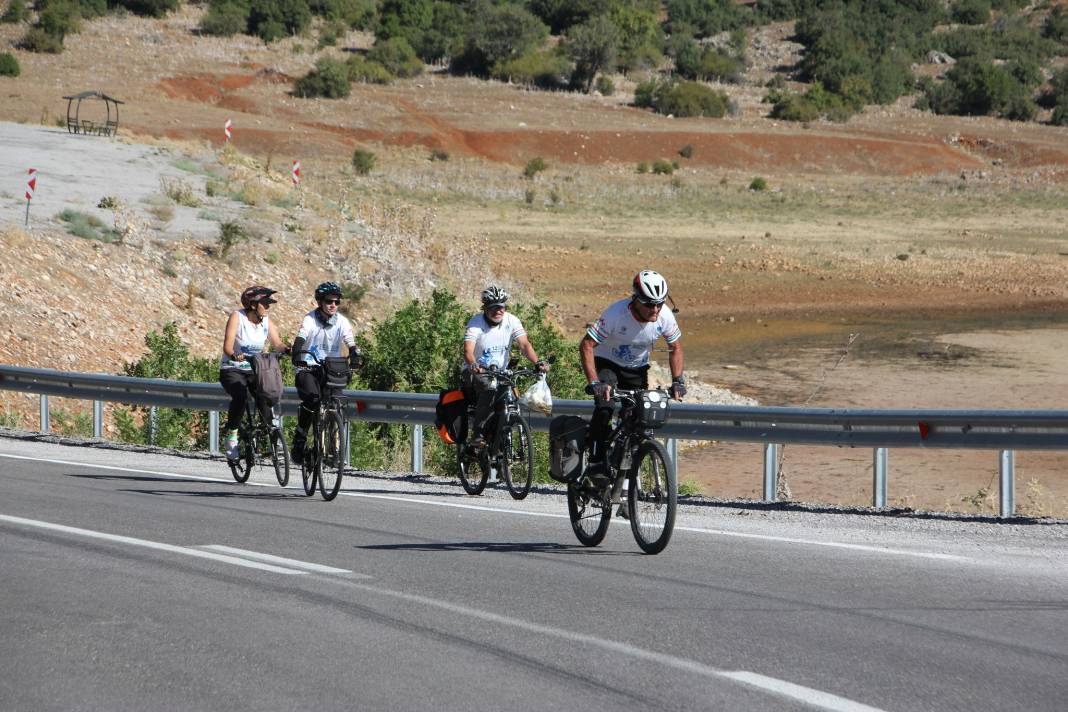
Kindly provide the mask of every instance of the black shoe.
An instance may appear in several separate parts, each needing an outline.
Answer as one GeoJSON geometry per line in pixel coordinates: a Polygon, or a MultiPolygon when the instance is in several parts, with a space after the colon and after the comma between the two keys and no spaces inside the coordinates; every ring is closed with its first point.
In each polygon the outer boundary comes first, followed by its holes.
{"type": "Polygon", "coordinates": [[[295,439],[290,450],[290,458],[294,464],[301,464],[304,456],[304,450],[305,442],[300,439],[295,439]]]}
{"type": "Polygon", "coordinates": [[[584,474],[591,484],[598,488],[602,488],[610,484],[611,480],[606,463],[603,461],[594,461],[588,463],[584,474]]]}
{"type": "Polygon", "coordinates": [[[471,451],[476,452],[481,452],[486,446],[486,441],[484,437],[479,435],[471,439],[468,446],[471,451]]]}

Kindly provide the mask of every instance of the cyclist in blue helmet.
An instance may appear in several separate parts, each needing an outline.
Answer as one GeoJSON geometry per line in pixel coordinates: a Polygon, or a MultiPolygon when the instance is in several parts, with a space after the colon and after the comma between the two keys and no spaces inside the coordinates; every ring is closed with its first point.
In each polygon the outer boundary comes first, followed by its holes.
{"type": "Polygon", "coordinates": [[[306,435],[319,408],[321,396],[315,362],[305,351],[311,352],[319,359],[343,356],[342,347],[346,347],[351,369],[359,369],[362,365],[362,354],[356,345],[351,322],[338,311],[342,300],[342,288],[334,282],[328,281],[318,285],[313,293],[317,306],[304,317],[293,344],[293,362],[296,369],[296,385],[301,402],[294,439],[290,452],[293,462],[302,462],[306,435]]]}

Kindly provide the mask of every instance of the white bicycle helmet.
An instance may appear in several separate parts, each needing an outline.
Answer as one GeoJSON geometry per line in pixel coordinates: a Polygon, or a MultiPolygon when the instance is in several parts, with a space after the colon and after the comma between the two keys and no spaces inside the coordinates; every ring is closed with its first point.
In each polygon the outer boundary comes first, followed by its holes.
{"type": "Polygon", "coordinates": [[[498,286],[494,285],[486,288],[481,294],[481,300],[483,307],[488,307],[494,305],[505,305],[510,297],[509,292],[498,286]]]}
{"type": "Polygon", "coordinates": [[[650,305],[663,304],[668,296],[668,286],[664,277],[657,272],[650,270],[643,270],[634,276],[632,288],[634,297],[645,304],[650,305]]]}

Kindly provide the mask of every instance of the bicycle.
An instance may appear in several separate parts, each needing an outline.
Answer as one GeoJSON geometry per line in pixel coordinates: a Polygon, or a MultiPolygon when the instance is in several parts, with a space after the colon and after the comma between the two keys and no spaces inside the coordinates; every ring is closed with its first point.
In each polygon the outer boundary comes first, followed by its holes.
{"type": "Polygon", "coordinates": [[[314,361],[319,383],[320,400],[319,411],[313,420],[312,431],[306,441],[301,466],[304,491],[307,496],[313,495],[317,487],[324,500],[331,501],[336,497],[340,489],[345,463],[344,455],[347,444],[347,424],[343,396],[343,390],[348,384],[352,374],[348,359],[344,357],[328,357],[321,359],[311,351],[302,351],[297,354],[309,354],[314,361]]]}
{"type": "Polygon", "coordinates": [[[495,390],[493,398],[493,414],[487,424],[487,430],[493,434],[481,450],[475,451],[466,440],[457,443],[457,458],[461,483],[465,491],[472,496],[483,493],[492,469],[496,469],[502,476],[512,497],[517,500],[525,498],[529,492],[533,477],[534,462],[532,429],[520,412],[517,391],[517,379],[541,374],[533,369],[499,369],[492,365],[488,371],[493,377],[492,386],[495,390]],[[476,459],[479,465],[477,477],[474,466],[476,459]]]}
{"type": "MultiPolygon", "coordinates": [[[[270,423],[264,423],[256,405],[257,395],[250,389],[249,396],[246,400],[246,410],[238,427],[239,447],[239,458],[235,460],[227,460],[233,476],[238,483],[243,483],[248,480],[253,467],[269,458],[280,486],[285,487],[288,483],[290,474],[289,453],[282,431],[273,419],[270,423]]],[[[277,359],[282,355],[270,352],[269,357],[277,359]]],[[[277,416],[276,408],[272,408],[272,412],[277,416]]],[[[251,361],[255,369],[255,359],[251,361]]]]}
{"type": "Polygon", "coordinates": [[[612,399],[621,403],[621,409],[615,426],[606,442],[606,476],[589,476],[586,471],[587,452],[583,453],[583,473],[567,486],[569,517],[576,537],[585,546],[597,546],[604,540],[612,514],[612,506],[619,504],[624,481],[627,481],[627,512],[633,536],[641,549],[648,554],[659,554],[667,545],[673,532],[677,503],[677,486],[676,477],[666,450],[653,436],[653,430],[667,422],[669,392],[662,389],[640,390],[613,389],[612,399]]]}

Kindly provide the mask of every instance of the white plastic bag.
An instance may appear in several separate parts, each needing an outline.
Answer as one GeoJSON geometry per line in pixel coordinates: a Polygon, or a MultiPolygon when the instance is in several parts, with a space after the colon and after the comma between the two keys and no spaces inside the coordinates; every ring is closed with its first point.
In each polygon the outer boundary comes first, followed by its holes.
{"type": "Polygon", "coordinates": [[[520,399],[520,403],[532,409],[543,413],[547,415],[551,414],[552,408],[552,398],[549,386],[544,375],[541,375],[524,393],[520,399]]]}

